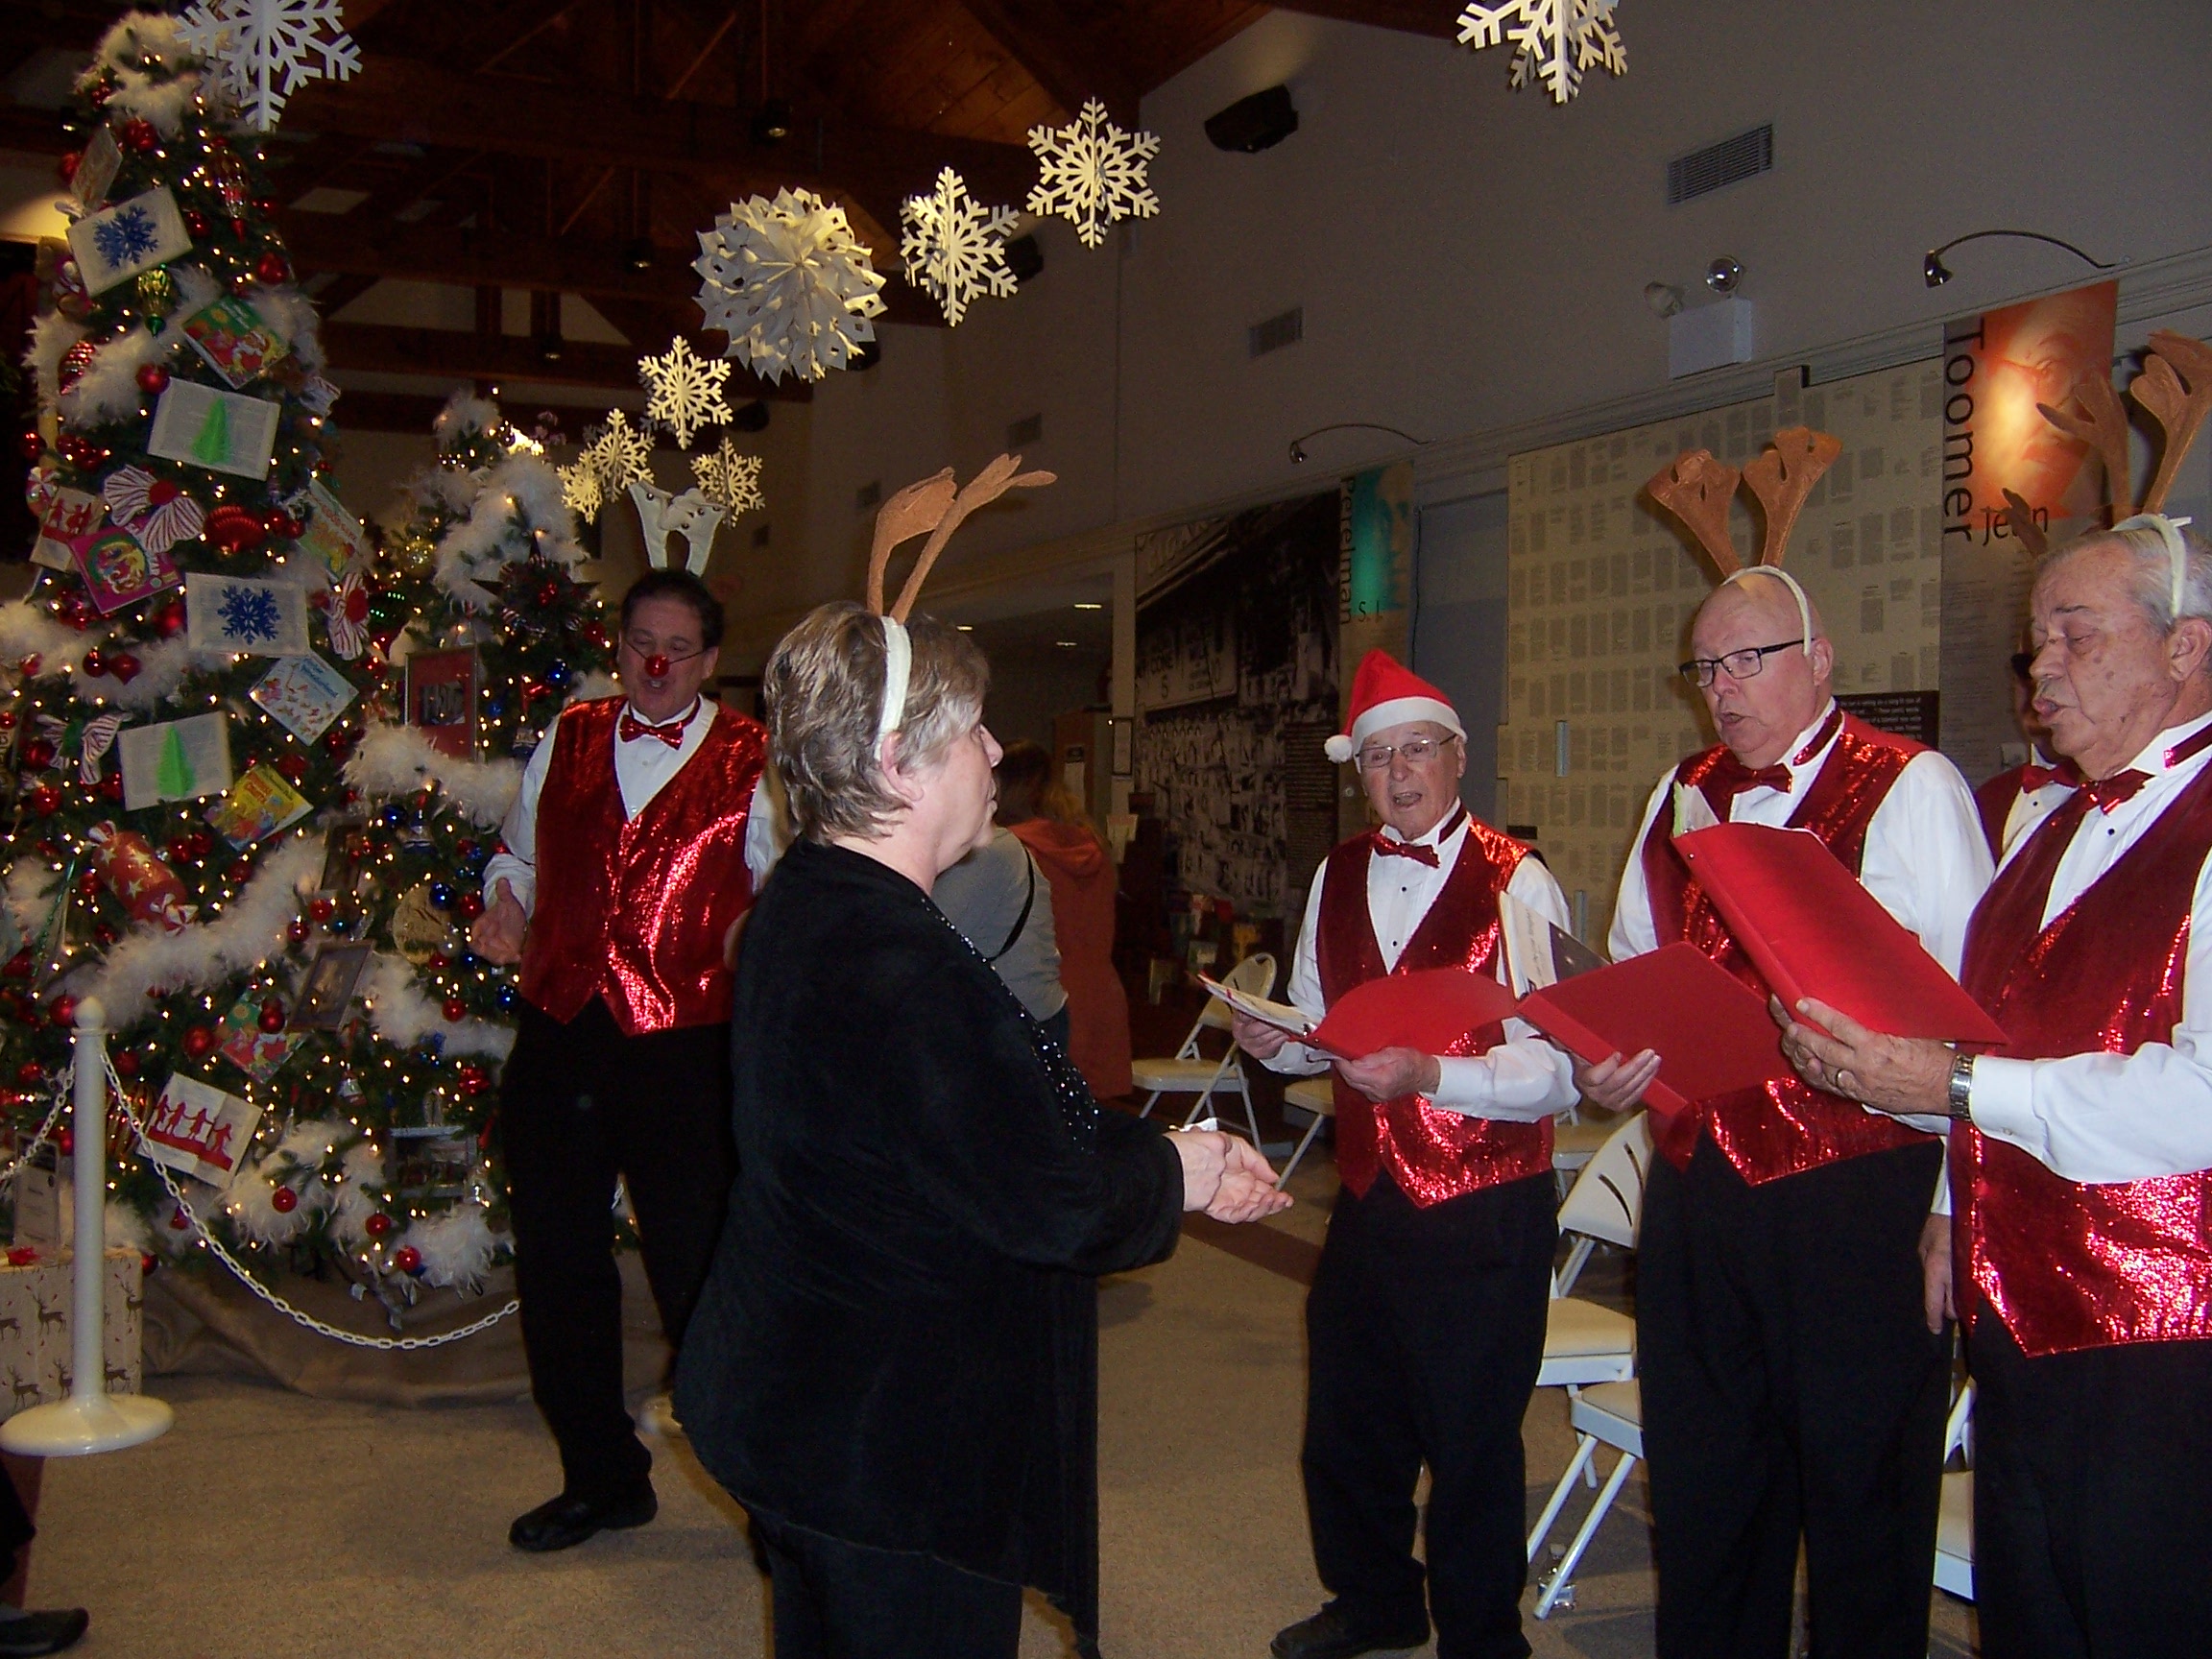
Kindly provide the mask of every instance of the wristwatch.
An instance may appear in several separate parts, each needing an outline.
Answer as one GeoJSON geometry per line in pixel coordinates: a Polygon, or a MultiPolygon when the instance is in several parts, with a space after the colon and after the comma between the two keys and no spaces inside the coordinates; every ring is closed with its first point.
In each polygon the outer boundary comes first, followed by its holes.
{"type": "Polygon", "coordinates": [[[1947,1094],[1948,1115],[1956,1118],[1969,1118],[1970,1095],[1976,1056],[1968,1051],[1956,1053],[1950,1068],[1947,1094]]]}

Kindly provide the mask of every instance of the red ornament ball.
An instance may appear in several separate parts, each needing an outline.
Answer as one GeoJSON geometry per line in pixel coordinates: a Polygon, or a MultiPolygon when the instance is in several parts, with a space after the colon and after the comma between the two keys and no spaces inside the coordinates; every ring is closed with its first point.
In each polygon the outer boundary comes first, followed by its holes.
{"type": "Polygon", "coordinates": [[[273,1188],[270,1197],[271,1209],[281,1214],[288,1214],[297,1209],[300,1194],[289,1184],[273,1188]]]}
{"type": "Polygon", "coordinates": [[[172,1213],[168,1223],[169,1229],[180,1232],[187,1231],[191,1224],[182,1209],[179,1208],[172,1213]]]}
{"type": "Polygon", "coordinates": [[[304,779],[308,768],[305,757],[294,752],[287,752],[278,757],[275,763],[276,770],[290,782],[297,785],[304,779]]]}
{"type": "Polygon", "coordinates": [[[76,998],[65,995],[57,999],[50,1007],[51,1023],[59,1027],[67,1028],[73,1024],[77,1006],[76,998]]]}
{"type": "Polygon", "coordinates": [[[51,740],[44,738],[32,738],[22,743],[18,750],[19,760],[23,766],[33,770],[42,770],[52,765],[57,757],[58,751],[56,746],[51,740]]]}
{"type": "Polygon", "coordinates": [[[108,666],[104,653],[97,646],[85,651],[82,660],[82,670],[86,676],[95,678],[104,676],[108,671],[108,666]]]}
{"type": "Polygon", "coordinates": [[[391,1215],[381,1213],[375,1213],[367,1217],[363,1225],[365,1233],[373,1239],[381,1239],[389,1236],[393,1229],[394,1224],[391,1215]]]}
{"type": "Polygon", "coordinates": [[[442,972],[450,966],[450,958],[445,951],[433,951],[425,964],[434,972],[442,972]]]}
{"type": "Polygon", "coordinates": [[[135,381],[141,391],[150,396],[159,396],[167,387],[171,378],[170,371],[163,365],[152,362],[141,365],[135,373],[135,381]]]}
{"type": "Polygon", "coordinates": [[[286,933],[288,941],[297,944],[304,942],[309,935],[310,929],[309,926],[304,920],[296,919],[287,926],[286,933]]]}
{"type": "Polygon", "coordinates": [[[44,442],[42,436],[36,430],[28,430],[21,435],[20,448],[24,461],[36,461],[44,449],[44,442]]]}
{"type": "Polygon", "coordinates": [[[187,230],[195,239],[204,238],[208,232],[209,223],[204,214],[195,209],[186,209],[182,215],[187,230]]]}
{"type": "Polygon", "coordinates": [[[335,913],[336,906],[333,900],[320,897],[310,901],[308,907],[308,914],[312,921],[319,925],[327,923],[335,913]]]}
{"type": "Polygon", "coordinates": [[[255,264],[255,276],[265,284],[273,286],[282,283],[288,279],[290,273],[289,267],[282,253],[273,250],[263,252],[255,264]]]}
{"type": "Polygon", "coordinates": [[[261,515],[261,524],[267,535],[274,539],[284,539],[296,533],[293,528],[293,520],[280,507],[272,507],[261,515]]]}
{"type": "Polygon", "coordinates": [[[92,936],[96,944],[103,947],[113,946],[121,936],[118,930],[109,923],[104,921],[96,924],[92,931],[92,936]]]}
{"type": "Polygon", "coordinates": [[[16,716],[12,709],[0,709],[0,732],[13,731],[17,723],[16,716]]]}
{"type": "Polygon", "coordinates": [[[118,1052],[113,1056],[113,1064],[118,1074],[126,1078],[136,1077],[140,1069],[140,1061],[138,1055],[133,1051],[126,1049],[118,1052]]]}
{"type": "Polygon", "coordinates": [[[160,145],[160,134],[151,122],[142,118],[133,118],[125,122],[120,131],[121,140],[124,146],[138,154],[149,154],[160,145]]]}
{"type": "Polygon", "coordinates": [[[12,979],[27,979],[32,976],[33,969],[30,950],[26,947],[0,966],[0,977],[12,979]]]}
{"type": "Polygon", "coordinates": [[[80,875],[77,880],[77,892],[87,899],[97,896],[103,883],[102,873],[96,869],[88,869],[80,875]]]}
{"type": "Polygon", "coordinates": [[[16,1076],[18,1083],[26,1088],[36,1088],[45,1077],[45,1069],[39,1062],[33,1060],[22,1063],[17,1070],[16,1076]]]}
{"type": "Polygon", "coordinates": [[[243,857],[233,861],[226,873],[228,879],[234,883],[243,883],[252,873],[252,863],[243,857]]]}
{"type": "Polygon", "coordinates": [[[394,1254],[394,1262],[402,1271],[411,1275],[419,1273],[422,1267],[422,1259],[419,1248],[406,1244],[394,1254]]]}
{"type": "Polygon", "coordinates": [[[458,1082],[461,1093],[468,1097],[480,1096],[489,1087],[489,1077],[482,1068],[471,1065],[464,1065],[459,1070],[458,1082]]]}
{"type": "Polygon", "coordinates": [[[49,816],[60,809],[62,800],[60,790],[51,784],[40,784],[25,795],[25,804],[36,816],[49,816]]]}
{"type": "Polygon", "coordinates": [[[21,674],[26,678],[36,677],[42,666],[42,657],[36,652],[22,658],[18,665],[21,674]]]}
{"type": "Polygon", "coordinates": [[[186,1056],[195,1059],[204,1059],[214,1050],[217,1045],[217,1032],[213,1026],[203,1024],[186,1028],[180,1043],[186,1056]]]}
{"type": "Polygon", "coordinates": [[[142,670],[142,664],[134,655],[126,652],[114,654],[107,659],[108,672],[124,685],[130,684],[142,670]]]}
{"type": "Polygon", "coordinates": [[[163,637],[173,637],[184,632],[187,624],[187,618],[183,603],[180,600],[168,603],[154,613],[153,621],[163,637]]]}
{"type": "Polygon", "coordinates": [[[449,1022],[458,1022],[467,1016],[467,1005],[458,998],[448,998],[443,1002],[442,1013],[445,1020],[449,1022]]]}
{"type": "Polygon", "coordinates": [[[270,998],[263,1002],[259,1010],[258,1024],[261,1031],[271,1034],[281,1032],[285,1026],[287,1019],[286,1011],[281,1000],[276,998],[270,998]]]}
{"type": "Polygon", "coordinates": [[[58,1152],[64,1156],[74,1155],[74,1138],[73,1129],[64,1125],[56,1131],[53,1138],[58,1152]]]}
{"type": "Polygon", "coordinates": [[[458,911],[464,921],[472,921],[484,914],[485,902],[480,893],[471,891],[461,895],[457,902],[458,911]]]}

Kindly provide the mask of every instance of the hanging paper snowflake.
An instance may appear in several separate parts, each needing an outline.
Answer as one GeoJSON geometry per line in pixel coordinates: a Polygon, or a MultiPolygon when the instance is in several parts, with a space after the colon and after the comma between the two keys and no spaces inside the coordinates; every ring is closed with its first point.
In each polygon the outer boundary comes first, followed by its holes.
{"type": "Polygon", "coordinates": [[[726,435],[716,450],[693,456],[692,466],[699,492],[710,502],[721,507],[731,518],[765,504],[759,486],[762,462],[759,457],[739,453],[726,435]]]}
{"type": "Polygon", "coordinates": [[[723,392],[731,370],[727,361],[700,358],[683,337],[676,337],[664,356],[639,358],[639,378],[650,394],[645,417],[671,429],[680,447],[688,447],[693,433],[701,426],[725,424],[733,418],[723,392]]]}
{"type": "Polygon", "coordinates": [[[555,469],[563,487],[565,505],[577,518],[595,523],[604,503],[604,493],[591,462],[582,456],[569,467],[555,469]]]}
{"type": "Polygon", "coordinates": [[[830,368],[845,368],[857,347],[876,338],[870,319],[885,311],[878,293],[884,279],[872,269],[869,250],[853,237],[843,209],[804,189],[785,188],[772,202],[757,195],[717,217],[713,230],[698,233],[703,252],[693,268],[706,279],[699,298],[708,326],[725,329],[731,339],[726,357],[743,357],[757,373],[779,382],[786,369],[805,380],[821,379],[830,368]]]}
{"type": "Polygon", "coordinates": [[[1577,94],[1584,70],[1600,66],[1618,78],[1626,72],[1624,46],[1612,17],[1618,0],[1508,0],[1499,5],[1469,4],[1458,19],[1458,41],[1478,51],[1501,43],[1502,33],[1515,47],[1509,84],[1516,89],[1540,79],[1555,104],[1563,105],[1577,94]]]}
{"type": "Polygon", "coordinates": [[[1042,177],[1025,204],[1030,213],[1061,215],[1074,224],[1085,247],[1101,246],[1106,228],[1122,218],[1155,216],[1160,205],[1147,181],[1148,161],[1157,154],[1160,140],[1155,133],[1125,132],[1108,120],[1105,106],[1094,100],[1087,102],[1078,120],[1064,129],[1031,128],[1027,142],[1040,160],[1042,177]]]}
{"type": "Polygon", "coordinates": [[[590,469],[603,497],[613,495],[633,482],[651,482],[650,446],[644,435],[630,425],[624,410],[611,410],[603,427],[579,453],[577,467],[590,469]]]}
{"type": "Polygon", "coordinates": [[[1017,215],[1011,207],[986,208],[970,198],[965,180],[951,167],[942,169],[931,195],[909,197],[902,204],[902,254],[907,278],[939,300],[950,326],[958,325],[970,301],[980,296],[1004,297],[1016,292],[1016,277],[1005,266],[1005,238],[1016,225],[1017,215]]]}
{"type": "Polygon", "coordinates": [[[188,44],[217,64],[221,82],[256,132],[272,132],[287,98],[312,79],[349,80],[360,66],[359,47],[344,30],[339,0],[202,0],[185,14],[181,31],[188,44]]]}

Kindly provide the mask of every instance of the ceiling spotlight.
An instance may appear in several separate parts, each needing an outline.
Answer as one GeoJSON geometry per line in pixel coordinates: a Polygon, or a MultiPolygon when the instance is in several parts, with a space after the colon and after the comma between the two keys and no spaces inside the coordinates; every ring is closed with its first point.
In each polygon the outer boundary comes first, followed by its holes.
{"type": "Polygon", "coordinates": [[[793,118],[791,107],[787,101],[780,98],[769,98],[761,105],[751,125],[751,135],[756,143],[765,147],[776,145],[789,136],[792,130],[793,118]]]}
{"type": "Polygon", "coordinates": [[[1704,276],[1705,284],[1715,292],[1723,295],[1733,294],[1741,282],[1743,269],[1738,261],[1730,256],[1722,255],[1711,260],[1704,276]]]}
{"type": "Polygon", "coordinates": [[[1953,275],[1939,255],[1964,243],[1989,237],[2015,237],[2039,241],[2064,250],[2099,271],[2113,270],[2118,262],[2100,261],[2074,245],[2057,237],[2035,231],[2005,228],[1989,228],[1961,235],[1927,252],[1923,263],[1923,279],[1927,287],[1936,288],[1950,280],[1953,275]]]}
{"type": "Polygon", "coordinates": [[[1079,648],[1079,641],[1069,639],[1058,639],[1054,641],[1056,647],[1071,649],[1079,648]]]}
{"type": "Polygon", "coordinates": [[[1643,295],[1646,304],[1655,316],[1662,319],[1671,318],[1683,309],[1684,298],[1679,287],[1654,280],[1645,285],[1643,295]]]}
{"type": "Polygon", "coordinates": [[[642,235],[632,239],[626,246],[623,256],[626,267],[635,272],[642,272],[652,269],[655,257],[655,250],[650,238],[642,235]]]}
{"type": "Polygon", "coordinates": [[[1074,602],[1072,608],[1081,611],[1094,612],[1104,610],[1102,602],[1074,602]]]}

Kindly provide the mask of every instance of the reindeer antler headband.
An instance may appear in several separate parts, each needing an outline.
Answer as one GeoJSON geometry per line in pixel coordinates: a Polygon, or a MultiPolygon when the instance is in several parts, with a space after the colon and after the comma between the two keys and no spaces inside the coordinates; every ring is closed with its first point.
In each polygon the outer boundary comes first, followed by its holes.
{"type": "Polygon", "coordinates": [[[956,487],[951,468],[904,487],[884,503],[877,515],[867,580],[866,608],[881,619],[885,650],[885,682],[877,742],[902,727],[911,669],[911,642],[904,625],[926,576],[958,526],[969,515],[1014,488],[1038,488],[1057,481],[1050,471],[1018,472],[1021,457],[1001,453],[964,487],[956,487]],[[891,554],[899,545],[926,532],[929,535],[894,605],[884,605],[885,577],[891,554]]]}
{"type": "MultiPolygon", "coordinates": [[[[2178,531],[2192,520],[2170,517],[2162,510],[2184,456],[2212,410],[2212,345],[2161,329],[2152,334],[2145,367],[2128,387],[2128,396],[2157,422],[2165,437],[2164,450],[2139,505],[2129,500],[2128,421],[2119,397],[2103,372],[2085,372],[2073,390],[2083,413],[2038,404],[2038,410],[2050,424],[2088,445],[2099,455],[2106,478],[2114,530],[2154,529],[2167,548],[2171,564],[2171,601],[2176,619],[2180,614],[2186,587],[2188,547],[2178,531]]],[[[2022,513],[2012,512],[2016,526],[2022,513]]]]}
{"type": "Polygon", "coordinates": [[[1792,528],[1815,484],[1841,453],[1841,441],[1832,435],[1794,426],[1776,433],[1769,447],[1739,471],[1701,448],[1684,453],[1647,482],[1647,494],[1688,527],[1719,575],[1722,588],[1758,574],[1778,578],[1792,594],[1801,619],[1801,650],[1812,656],[1813,635],[1810,601],[1797,580],[1781,567],[1792,528]],[[1728,530],[1729,509],[1740,483],[1746,485],[1762,509],[1765,537],[1755,565],[1744,566],[1728,530]]]}

